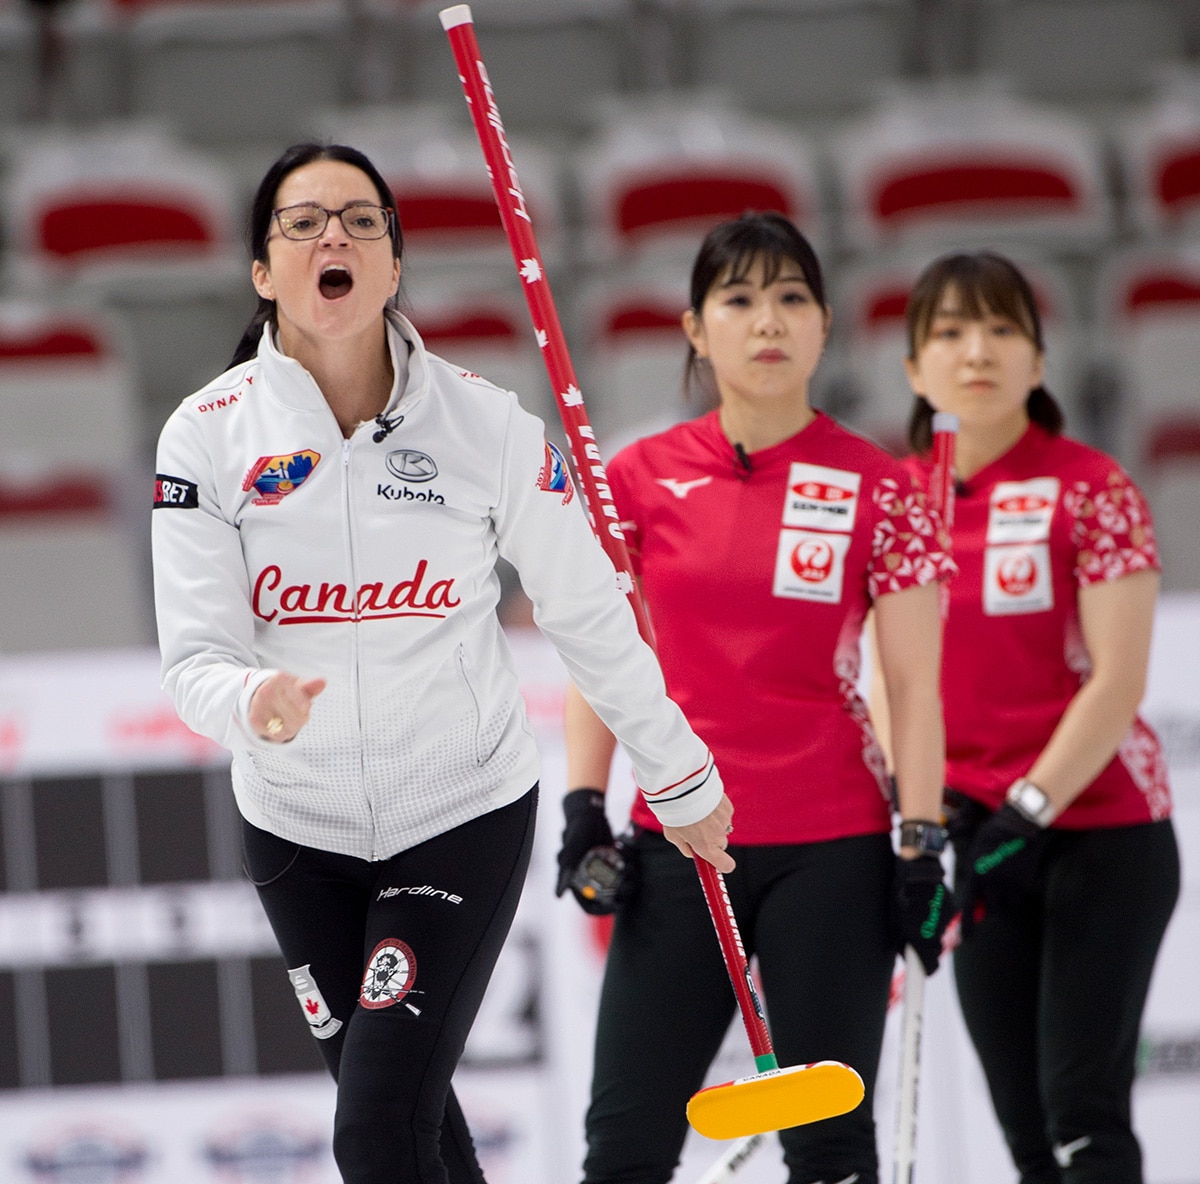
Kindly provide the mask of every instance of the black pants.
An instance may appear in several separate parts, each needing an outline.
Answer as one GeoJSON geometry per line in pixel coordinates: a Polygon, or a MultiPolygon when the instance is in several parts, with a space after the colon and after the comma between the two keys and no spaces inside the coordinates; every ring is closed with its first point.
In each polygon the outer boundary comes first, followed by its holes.
{"type": "MultiPolygon", "coordinates": [[[[1131,1094],[1141,1018],[1156,956],[1180,889],[1179,855],[1171,822],[1164,821],[1138,826],[1053,833],[1035,886],[1025,899],[989,910],[955,955],[955,973],[964,1019],[985,1072],[995,1110],[1023,1184],[1141,1184],[1141,1152],[1131,1125],[1131,1094]]],[[[961,869],[967,834],[956,841],[961,869]]]]}
{"type": "Polygon", "coordinates": [[[301,1007],[338,1086],[334,1136],[334,1156],[346,1184],[481,1184],[484,1179],[450,1082],[517,907],[531,853],[537,786],[526,797],[383,861],[373,862],[304,847],[244,823],[245,859],[283,953],[301,1007]]]}
{"type": "MultiPolygon", "coordinates": [[[[894,858],[888,835],[873,835],[805,845],[731,848],[739,866],[725,878],[747,953],[757,955],[773,1044],[782,1067],[826,1059],[848,1062],[867,1084],[865,1102],[848,1115],[781,1133],[791,1184],[842,1180],[858,1171],[861,1184],[874,1184],[878,1177],[872,1102],[895,954],[888,937],[888,913],[894,858]]],[[[735,1012],[736,1003],[695,867],[661,836],[644,832],[635,842],[641,883],[636,897],[616,917],[602,988],[591,1102],[587,1117],[586,1184],[665,1184],[673,1175],[687,1131],[686,1103],[702,1082],[735,1012]]],[[[748,1046],[745,1075],[755,1072],[748,1046]]]]}

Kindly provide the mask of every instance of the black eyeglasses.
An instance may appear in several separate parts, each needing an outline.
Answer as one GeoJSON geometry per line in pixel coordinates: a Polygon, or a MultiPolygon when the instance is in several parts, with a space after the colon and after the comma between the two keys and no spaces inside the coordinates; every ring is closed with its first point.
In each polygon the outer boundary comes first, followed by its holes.
{"type": "Polygon", "coordinates": [[[355,203],[334,211],[312,204],[300,204],[277,210],[273,213],[283,235],[291,240],[308,240],[323,235],[331,216],[337,215],[346,233],[352,237],[365,240],[380,239],[389,232],[391,211],[381,206],[365,203],[355,203]]]}

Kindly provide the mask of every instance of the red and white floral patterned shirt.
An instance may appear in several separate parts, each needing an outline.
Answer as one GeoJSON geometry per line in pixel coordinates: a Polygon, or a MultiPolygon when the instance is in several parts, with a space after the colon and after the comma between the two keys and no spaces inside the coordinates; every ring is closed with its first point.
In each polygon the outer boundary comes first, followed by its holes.
{"type": "MultiPolygon", "coordinates": [[[[800,434],[740,461],[713,413],[635,443],[619,453],[607,470],[651,616],[668,690],[712,751],[736,810],[738,844],[781,844],[885,832],[891,827],[884,762],[857,689],[861,624],[875,597],[936,580],[953,570],[934,516],[904,465],[821,414],[800,434]]],[[[633,818],[648,828],[658,826],[639,800],[633,818]]]]}
{"type": "MultiPolygon", "coordinates": [[[[944,644],[943,695],[947,729],[947,784],[995,809],[1012,781],[1027,773],[1092,668],[1079,622],[1078,589],[1160,566],[1150,512],[1141,492],[1115,460],[1094,449],[1032,426],[1010,451],[957,488],[953,529],[953,553],[959,572],[951,582],[944,644]]],[[[1129,825],[1168,817],[1172,806],[1161,745],[1152,730],[1138,717],[1111,762],[1053,824],[1068,829],[1129,825]]],[[[928,479],[929,463],[913,459],[908,464],[922,485],[928,479]]]]}

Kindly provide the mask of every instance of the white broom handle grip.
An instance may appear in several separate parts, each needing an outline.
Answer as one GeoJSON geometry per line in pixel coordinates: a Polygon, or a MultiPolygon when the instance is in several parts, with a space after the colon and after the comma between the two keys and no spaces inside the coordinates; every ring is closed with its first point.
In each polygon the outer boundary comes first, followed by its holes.
{"type": "Polygon", "coordinates": [[[921,1034],[925,973],[919,955],[909,946],[905,953],[905,976],[900,1047],[900,1065],[894,1157],[894,1184],[912,1184],[916,1157],[916,1128],[921,1034]]]}
{"type": "MultiPolygon", "coordinates": [[[[925,972],[919,956],[910,946],[905,951],[903,1003],[894,1157],[894,1184],[912,1184],[915,1168],[919,1070],[925,972]]],[[[932,416],[933,458],[929,487],[929,504],[941,517],[947,534],[952,529],[955,503],[954,453],[959,420],[951,413],[937,412],[932,416]]]]}

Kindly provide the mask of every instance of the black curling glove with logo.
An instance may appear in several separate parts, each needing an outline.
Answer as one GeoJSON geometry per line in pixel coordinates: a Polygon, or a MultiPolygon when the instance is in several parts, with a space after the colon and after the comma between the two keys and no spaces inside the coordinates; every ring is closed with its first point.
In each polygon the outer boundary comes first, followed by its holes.
{"type": "Polygon", "coordinates": [[[944,932],[954,912],[954,897],[945,882],[941,860],[934,854],[923,854],[911,859],[897,857],[893,885],[893,929],[897,950],[901,954],[910,945],[918,955],[927,975],[932,975],[938,968],[944,932]]]}
{"type": "Polygon", "coordinates": [[[967,939],[976,920],[977,907],[981,902],[985,909],[1017,901],[1034,889],[1050,833],[1006,803],[980,825],[966,847],[965,873],[960,880],[960,892],[963,917],[963,937],[967,939]]]}
{"type": "Polygon", "coordinates": [[[559,870],[555,892],[560,897],[569,887],[583,910],[596,916],[611,913],[614,909],[584,895],[571,883],[588,853],[596,848],[615,848],[615,839],[605,811],[605,796],[602,791],[589,787],[574,789],[565,795],[562,802],[565,823],[557,859],[559,870]]]}

